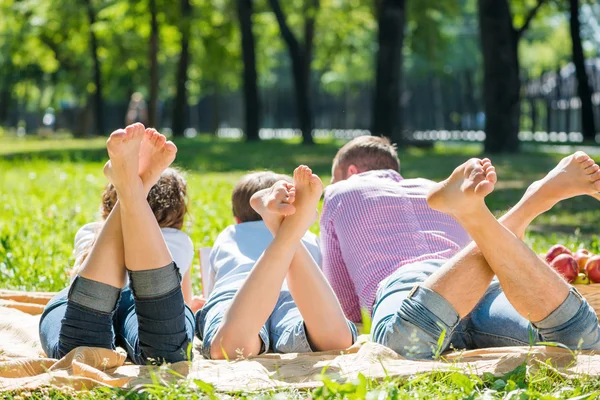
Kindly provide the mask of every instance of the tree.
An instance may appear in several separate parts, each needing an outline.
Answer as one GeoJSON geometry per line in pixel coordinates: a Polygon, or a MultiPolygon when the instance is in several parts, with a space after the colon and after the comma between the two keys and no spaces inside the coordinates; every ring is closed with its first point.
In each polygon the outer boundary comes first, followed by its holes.
{"type": "Polygon", "coordinates": [[[180,0],[181,16],[180,32],[181,34],[181,49],[177,72],[176,85],[176,94],[174,102],[173,113],[172,129],[175,136],[183,135],[184,129],[186,128],[187,106],[187,91],[186,84],[188,79],[189,55],[190,27],[190,21],[193,9],[189,0],[180,0]]]}
{"type": "Polygon", "coordinates": [[[519,148],[520,90],[518,45],[521,38],[540,9],[548,0],[537,0],[537,4],[527,12],[523,25],[517,29],[513,23],[513,18],[508,0],[479,0],[479,20],[484,72],[484,83],[483,87],[484,105],[486,117],[485,126],[486,135],[485,150],[492,153],[507,152],[516,152],[519,148]]]}
{"type": "Polygon", "coordinates": [[[569,20],[570,24],[570,30],[572,46],[572,57],[575,68],[576,75],[578,83],[577,88],[577,92],[581,102],[581,116],[582,132],[585,138],[590,140],[594,140],[596,135],[592,98],[592,93],[590,89],[588,77],[585,66],[585,58],[582,45],[581,36],[581,30],[579,16],[579,0],[569,0],[570,16],[569,20]]]}
{"type": "Polygon", "coordinates": [[[258,93],[256,60],[254,35],[252,29],[252,17],[253,9],[252,0],[237,0],[237,4],[238,18],[240,23],[242,55],[244,64],[243,83],[245,118],[245,132],[247,140],[252,141],[259,139],[260,120],[260,102],[258,93]]]}
{"type": "Polygon", "coordinates": [[[402,136],[400,128],[400,99],[402,64],[402,50],[404,38],[405,0],[380,0],[377,8],[378,30],[378,39],[379,47],[376,60],[376,78],[372,117],[372,134],[389,136],[397,144],[402,143],[402,136]]]}
{"type": "Polygon", "coordinates": [[[89,49],[93,64],[93,78],[95,89],[94,100],[95,118],[97,135],[106,133],[104,129],[103,96],[101,70],[98,54],[98,43],[96,35],[93,28],[96,21],[96,13],[91,0],[83,0],[86,8],[89,25],[90,49],[89,49]]]}
{"type": "Polygon", "coordinates": [[[150,73],[148,115],[148,125],[154,127],[158,122],[158,107],[159,85],[159,70],[158,55],[159,29],[157,17],[158,10],[157,7],[157,0],[150,0],[149,8],[151,20],[150,25],[151,30],[150,34],[149,49],[150,73]]]}
{"type": "Polygon", "coordinates": [[[311,99],[311,66],[316,15],[320,5],[319,0],[303,0],[304,41],[301,43],[291,29],[282,10],[279,0],[268,0],[275,15],[283,38],[287,46],[292,65],[292,69],[295,91],[297,116],[304,144],[313,144],[314,142],[312,135],[313,125],[313,117],[311,99]]]}

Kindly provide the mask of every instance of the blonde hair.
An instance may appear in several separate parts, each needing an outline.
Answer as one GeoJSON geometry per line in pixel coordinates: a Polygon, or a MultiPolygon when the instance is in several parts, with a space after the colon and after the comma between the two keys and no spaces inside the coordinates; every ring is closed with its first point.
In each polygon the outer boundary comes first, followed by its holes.
{"type": "Polygon", "coordinates": [[[238,218],[241,222],[259,221],[263,219],[250,205],[250,199],[256,192],[270,187],[278,181],[283,180],[292,183],[292,177],[270,171],[261,171],[247,174],[240,179],[235,186],[232,193],[232,210],[234,217],[238,218]]]}
{"type": "Polygon", "coordinates": [[[385,137],[373,136],[360,136],[345,144],[337,153],[333,161],[333,165],[334,169],[341,168],[344,179],[347,170],[350,165],[354,165],[362,171],[366,171],[388,169],[399,171],[400,163],[395,145],[391,143],[389,139],[385,137]]]}

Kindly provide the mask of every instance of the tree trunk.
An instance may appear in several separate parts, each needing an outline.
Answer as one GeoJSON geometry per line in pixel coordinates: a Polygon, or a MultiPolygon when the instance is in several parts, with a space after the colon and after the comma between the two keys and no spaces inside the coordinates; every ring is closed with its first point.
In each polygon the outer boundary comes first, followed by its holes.
{"type": "Polygon", "coordinates": [[[485,123],[485,130],[486,134],[485,147],[486,152],[494,153],[505,152],[517,152],[519,148],[518,134],[519,130],[520,108],[520,90],[518,48],[519,35],[512,25],[512,18],[507,0],[479,0],[480,34],[484,65],[484,83],[483,93],[486,118],[485,123]]]}
{"type": "Polygon", "coordinates": [[[187,108],[188,110],[186,84],[188,76],[189,56],[190,22],[192,11],[192,7],[189,0],[180,0],[181,8],[181,50],[176,81],[176,95],[173,108],[173,115],[172,128],[174,136],[182,136],[187,124],[187,108]]]}
{"type": "Polygon", "coordinates": [[[158,59],[158,52],[159,30],[157,18],[157,7],[156,0],[150,0],[150,5],[151,27],[149,53],[150,63],[150,83],[148,111],[148,125],[151,127],[155,127],[158,121],[158,106],[159,84],[158,59]]]}
{"type": "Polygon", "coordinates": [[[243,75],[244,111],[246,140],[251,141],[259,140],[260,118],[261,107],[258,92],[255,47],[255,41],[252,29],[253,0],[237,0],[237,9],[241,32],[241,42],[244,67],[243,75]]]}
{"type": "Polygon", "coordinates": [[[313,37],[314,33],[314,22],[316,11],[319,5],[318,0],[311,0],[311,7],[305,4],[305,39],[308,39],[304,46],[300,43],[291,30],[288,25],[278,0],[269,0],[276,17],[283,38],[287,45],[292,65],[292,69],[295,91],[295,96],[298,122],[301,130],[304,144],[313,144],[314,142],[312,135],[313,123],[313,118],[310,100],[310,69],[313,37]]]}
{"type": "Polygon", "coordinates": [[[5,125],[7,122],[12,102],[11,100],[12,98],[11,94],[12,86],[7,79],[2,87],[0,91],[0,125],[5,125]]]}
{"type": "Polygon", "coordinates": [[[379,47],[376,60],[376,77],[372,116],[371,130],[373,135],[386,136],[390,137],[395,144],[402,144],[402,133],[400,129],[400,120],[401,106],[400,101],[402,66],[402,51],[404,36],[405,10],[405,0],[382,0],[378,9],[378,43],[379,47]]]}
{"type": "Polygon", "coordinates": [[[596,132],[592,100],[592,95],[589,84],[588,76],[585,67],[585,60],[581,40],[580,32],[579,9],[579,0],[569,0],[570,6],[570,31],[572,43],[572,52],[573,62],[575,66],[577,81],[578,81],[577,92],[581,102],[581,122],[582,132],[585,139],[591,140],[595,140],[596,132]]]}
{"type": "Polygon", "coordinates": [[[103,102],[101,70],[98,54],[98,44],[95,32],[94,32],[93,28],[96,18],[96,14],[91,0],[85,0],[89,22],[90,36],[90,54],[93,61],[95,92],[93,101],[94,103],[96,133],[102,135],[106,133],[104,130],[104,111],[103,113],[104,106],[103,102]]]}

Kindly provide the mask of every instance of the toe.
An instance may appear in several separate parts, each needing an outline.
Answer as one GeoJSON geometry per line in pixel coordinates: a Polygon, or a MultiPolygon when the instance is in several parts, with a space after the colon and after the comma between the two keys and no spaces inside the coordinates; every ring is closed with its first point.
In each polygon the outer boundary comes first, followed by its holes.
{"type": "Polygon", "coordinates": [[[302,166],[298,166],[294,171],[293,174],[293,178],[295,182],[299,177],[301,174],[302,166]]]}
{"type": "Polygon", "coordinates": [[[580,167],[584,169],[586,169],[595,164],[594,160],[588,157],[587,160],[583,160],[580,164],[580,167]]]}
{"type": "Polygon", "coordinates": [[[497,175],[494,167],[492,167],[486,171],[486,180],[488,180],[490,182],[495,184],[497,181],[497,175]]]}
{"type": "Polygon", "coordinates": [[[585,152],[581,151],[578,151],[574,153],[574,156],[575,160],[579,162],[583,162],[590,158],[585,152]]]}
{"type": "Polygon", "coordinates": [[[488,180],[484,180],[479,183],[475,188],[475,193],[478,195],[482,196],[486,196],[492,192],[494,188],[494,184],[488,180]]]}
{"type": "Polygon", "coordinates": [[[594,163],[589,167],[584,170],[584,172],[588,175],[590,175],[600,170],[600,167],[596,164],[594,163]]]}
{"type": "Polygon", "coordinates": [[[127,136],[127,132],[123,129],[119,129],[112,132],[107,141],[107,142],[114,141],[118,141],[122,140],[127,136]]]}
{"type": "Polygon", "coordinates": [[[159,145],[160,146],[165,144],[166,142],[166,138],[165,136],[161,134],[157,134],[157,145],[159,145]]]}
{"type": "Polygon", "coordinates": [[[597,171],[589,175],[588,176],[588,180],[591,182],[595,182],[600,180],[600,170],[597,171]]]}
{"type": "Polygon", "coordinates": [[[177,146],[171,141],[166,141],[164,148],[164,149],[168,151],[168,152],[175,153],[177,152],[177,146]]]}

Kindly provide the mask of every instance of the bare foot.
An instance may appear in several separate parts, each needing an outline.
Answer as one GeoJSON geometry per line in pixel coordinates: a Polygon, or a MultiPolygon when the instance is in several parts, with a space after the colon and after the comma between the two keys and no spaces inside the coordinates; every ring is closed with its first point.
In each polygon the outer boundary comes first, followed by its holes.
{"type": "Polygon", "coordinates": [[[296,189],[292,184],[282,180],[275,183],[272,187],[258,191],[251,197],[250,202],[251,207],[260,215],[271,232],[275,233],[286,215],[290,215],[295,212],[295,208],[292,204],[295,200],[296,189]]]}
{"type": "Polygon", "coordinates": [[[537,196],[538,198],[537,202],[544,205],[546,209],[550,209],[557,203],[566,199],[581,195],[590,195],[600,200],[600,171],[600,167],[585,153],[580,150],[575,153],[562,159],[556,167],[552,170],[542,179],[529,186],[525,195],[526,197],[537,196]]]}
{"type": "Polygon", "coordinates": [[[313,174],[311,169],[305,165],[301,165],[295,169],[293,176],[294,185],[296,189],[296,195],[294,203],[296,211],[293,217],[296,223],[299,223],[303,230],[307,230],[315,222],[318,217],[317,207],[323,191],[323,185],[321,180],[317,175],[313,174]]]}
{"type": "Polygon", "coordinates": [[[497,178],[495,170],[489,159],[471,159],[462,165],[456,168],[448,179],[435,185],[430,191],[427,196],[428,205],[433,209],[444,212],[457,218],[469,212],[475,212],[485,206],[484,198],[493,191],[497,178]]]}
{"type": "Polygon", "coordinates": [[[166,137],[158,132],[153,128],[147,128],[144,133],[144,137],[141,144],[139,158],[139,166],[138,173],[144,184],[144,187],[148,190],[157,183],[163,171],[171,165],[176,156],[177,148],[173,142],[167,141],[166,137]]]}
{"type": "Polygon", "coordinates": [[[107,148],[110,159],[106,164],[104,168],[104,172],[109,181],[114,185],[118,192],[122,189],[133,189],[137,185],[142,185],[142,182],[138,175],[140,145],[144,135],[144,127],[141,123],[136,123],[125,128],[117,130],[112,133],[107,141],[107,148]]]}

